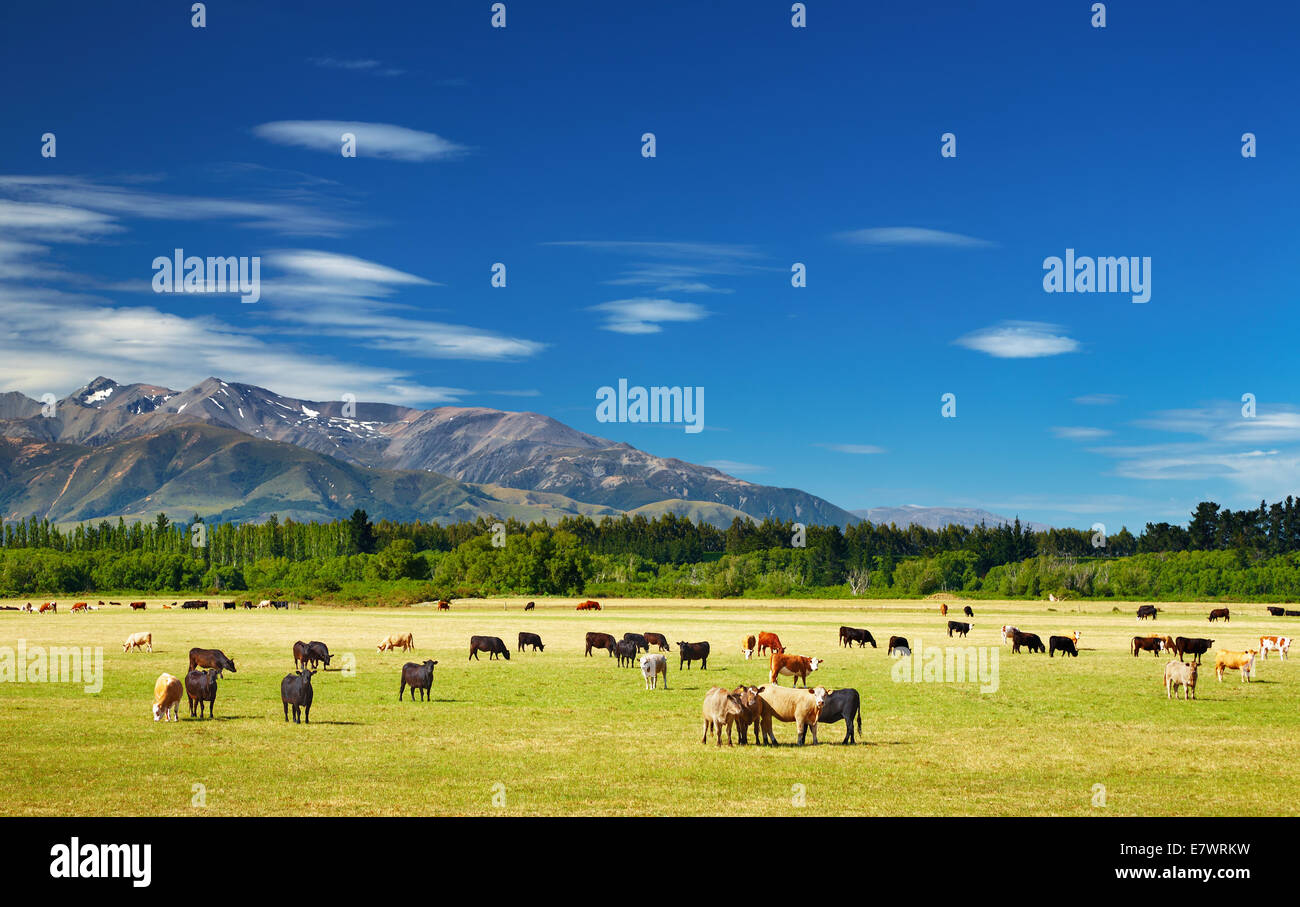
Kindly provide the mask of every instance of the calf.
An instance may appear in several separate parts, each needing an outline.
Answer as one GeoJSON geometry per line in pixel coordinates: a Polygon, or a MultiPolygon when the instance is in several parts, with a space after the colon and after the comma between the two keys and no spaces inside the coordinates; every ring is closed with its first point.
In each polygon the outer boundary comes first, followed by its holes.
{"type": "Polygon", "coordinates": [[[288,723],[290,706],[292,706],[294,723],[301,723],[300,716],[310,724],[310,711],[313,699],[313,691],[311,679],[316,671],[304,670],[285,676],[280,687],[285,718],[288,723]]]}
{"type": "Polygon", "coordinates": [[[643,634],[648,644],[656,646],[660,652],[668,651],[672,650],[663,634],[650,632],[643,634]]]}
{"type": "Polygon", "coordinates": [[[154,692],[155,699],[153,707],[154,721],[179,721],[178,704],[183,691],[183,686],[179,679],[168,673],[163,673],[157,679],[154,692]]]}
{"type": "Polygon", "coordinates": [[[1284,662],[1289,652],[1289,647],[1291,643],[1291,638],[1283,636],[1261,636],[1259,641],[1260,651],[1264,659],[1266,660],[1270,651],[1276,651],[1284,662]]]}
{"type": "Polygon", "coordinates": [[[223,672],[227,670],[236,673],[235,663],[220,650],[212,649],[192,648],[189,653],[189,663],[188,670],[192,671],[196,668],[201,667],[216,671],[218,677],[223,676],[223,672]]]}
{"type": "Polygon", "coordinates": [[[1133,656],[1137,657],[1141,651],[1149,651],[1156,657],[1165,647],[1164,638],[1159,636],[1144,637],[1136,636],[1132,638],[1131,649],[1133,656]]]}
{"type": "Polygon", "coordinates": [[[409,633],[391,634],[377,646],[377,651],[381,652],[386,651],[392,651],[399,648],[405,651],[413,650],[413,634],[409,633]]]}
{"type": "Polygon", "coordinates": [[[869,630],[865,629],[840,626],[840,644],[846,647],[850,647],[855,641],[859,647],[864,647],[868,642],[873,648],[877,648],[877,644],[869,630]]]}
{"type": "Polygon", "coordinates": [[[203,703],[208,702],[208,717],[212,719],[217,689],[217,671],[192,670],[186,675],[185,686],[192,717],[195,717],[196,705],[198,713],[197,718],[203,719],[203,703]]]}
{"type": "Polygon", "coordinates": [[[795,722],[798,733],[798,745],[804,745],[806,732],[812,730],[814,744],[818,743],[816,726],[826,697],[826,689],[820,686],[810,690],[787,689],[773,684],[766,684],[758,688],[758,695],[763,704],[760,730],[763,740],[773,745],[777,742],[772,732],[771,721],[773,717],[785,722],[795,722]]]}
{"type": "Polygon", "coordinates": [[[667,671],[667,660],[664,655],[656,653],[652,655],[648,654],[642,656],[639,663],[646,685],[646,689],[657,689],[658,675],[662,673],[664,680],[664,687],[668,690],[667,671]]]}
{"type": "Polygon", "coordinates": [[[1198,669],[1196,663],[1187,663],[1171,660],[1166,665],[1164,672],[1164,683],[1168,699],[1173,697],[1172,692],[1174,687],[1182,685],[1182,699],[1195,698],[1195,690],[1198,669]]]}
{"type": "Polygon", "coordinates": [[[630,667],[634,664],[638,651],[635,643],[629,640],[622,640],[615,643],[614,654],[618,666],[621,667],[625,666],[630,667]]]}
{"type": "Polygon", "coordinates": [[[431,689],[434,667],[438,662],[434,660],[426,660],[422,664],[410,663],[404,664],[399,689],[399,701],[402,700],[405,689],[408,685],[412,691],[412,701],[416,700],[417,690],[421,693],[424,701],[428,701],[431,695],[431,689]]]}
{"type": "Polygon", "coordinates": [[[1012,652],[1017,655],[1020,651],[1022,646],[1028,649],[1029,653],[1043,653],[1047,650],[1043,645],[1040,638],[1037,634],[1025,633],[1017,630],[1012,633],[1012,652]]]}
{"type": "Polygon", "coordinates": [[[974,624],[949,620],[947,628],[947,636],[952,637],[955,633],[960,636],[965,637],[973,627],[974,624]]]}
{"type": "Polygon", "coordinates": [[[144,649],[151,653],[152,649],[151,633],[147,632],[140,632],[129,635],[123,645],[123,652],[144,649]]]}
{"type": "Polygon", "coordinates": [[[645,637],[641,634],[631,633],[625,633],[623,639],[625,641],[632,642],[637,647],[638,651],[643,650],[648,652],[649,648],[649,644],[645,637]]]}
{"type": "Polygon", "coordinates": [[[707,641],[695,643],[677,641],[679,653],[679,671],[685,666],[689,669],[691,661],[701,660],[701,669],[707,670],[707,662],[710,650],[710,645],[707,641]]]}
{"type": "Polygon", "coordinates": [[[518,635],[518,651],[523,652],[526,646],[531,646],[533,651],[544,651],[544,646],[539,635],[535,633],[521,631],[518,635]]]}
{"type": "Polygon", "coordinates": [[[1201,658],[1213,644],[1215,640],[1200,638],[1187,638],[1179,636],[1175,640],[1175,650],[1181,663],[1185,654],[1193,655],[1193,660],[1199,665],[1201,658]]]}
{"type": "Polygon", "coordinates": [[[890,636],[887,652],[889,655],[904,654],[901,650],[906,650],[906,654],[910,654],[910,644],[907,638],[899,636],[890,636]]]}
{"type": "Polygon", "coordinates": [[[784,652],[785,650],[776,634],[759,631],[758,640],[757,653],[761,655],[770,652],[784,652]]]}
{"type": "Polygon", "coordinates": [[[472,636],[470,642],[469,659],[479,660],[478,655],[479,651],[489,653],[489,660],[494,660],[498,655],[502,655],[506,660],[510,660],[510,653],[504,643],[499,637],[481,636],[472,636]]]}
{"type": "Polygon", "coordinates": [[[793,686],[797,686],[801,679],[806,689],[806,678],[808,674],[818,669],[823,659],[789,655],[778,652],[773,652],[770,659],[769,681],[774,684],[779,683],[779,675],[794,676],[793,686]]]}
{"type": "Polygon", "coordinates": [[[1245,652],[1234,652],[1226,650],[1217,650],[1215,664],[1217,680],[1222,683],[1224,671],[1230,669],[1239,669],[1242,682],[1249,682],[1253,677],[1257,650],[1249,650],[1245,652]]]}
{"type": "Polygon", "coordinates": [[[1049,657],[1054,657],[1055,651],[1062,651],[1063,655],[1067,654],[1077,658],[1078,654],[1075,639],[1071,637],[1053,635],[1049,637],[1049,657]]]}
{"type": "Polygon", "coordinates": [[[818,718],[818,724],[836,722],[844,719],[846,726],[846,735],[841,744],[857,743],[854,728],[855,718],[857,725],[857,733],[861,735],[862,729],[859,692],[853,688],[844,688],[828,692],[818,718]]]}
{"type": "Polygon", "coordinates": [[[593,649],[607,649],[609,656],[613,655],[614,646],[616,641],[612,635],[606,633],[588,632],[585,638],[585,655],[590,656],[593,649]]]}
{"type": "Polygon", "coordinates": [[[1212,609],[1209,615],[1208,622],[1214,622],[1220,619],[1228,623],[1230,619],[1230,612],[1228,608],[1221,608],[1217,609],[1212,609]]]}
{"type": "Polygon", "coordinates": [[[723,727],[727,730],[728,746],[732,745],[732,726],[740,717],[744,710],[740,697],[721,687],[711,687],[705,695],[702,708],[703,724],[703,732],[702,743],[707,743],[711,731],[716,734],[717,744],[720,747],[723,727]]]}
{"type": "Polygon", "coordinates": [[[756,638],[751,634],[742,638],[742,653],[745,660],[750,660],[756,649],[756,638]]]}
{"type": "Polygon", "coordinates": [[[965,606],[963,610],[965,616],[973,618],[973,609],[969,606],[965,606]]]}

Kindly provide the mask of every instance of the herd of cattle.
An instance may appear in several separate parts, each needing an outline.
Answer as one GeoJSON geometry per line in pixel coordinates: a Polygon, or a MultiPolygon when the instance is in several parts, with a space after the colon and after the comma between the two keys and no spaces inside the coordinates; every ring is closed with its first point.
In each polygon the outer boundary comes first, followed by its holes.
{"type": "MultiPolygon", "coordinates": [[[[729,689],[711,686],[703,699],[703,743],[712,735],[720,747],[723,729],[731,746],[735,730],[741,744],[746,744],[752,727],[756,744],[775,744],[772,719],[795,724],[798,743],[803,746],[808,729],[817,743],[817,724],[846,721],[845,744],[854,743],[862,730],[861,699],[857,689],[808,688],[807,678],[825,662],[823,658],[790,654],[774,632],[743,635],[740,648],[746,662],[756,655],[768,657],[768,682],[729,689]],[[779,686],[782,675],[793,679],[791,688],[779,686]]],[[[218,679],[236,671],[234,662],[219,649],[191,648],[184,681],[165,672],[155,681],[154,720],[179,720],[179,701],[184,692],[193,718],[213,717],[218,679]]],[[[647,690],[668,689],[668,654],[674,650],[665,633],[625,633],[621,639],[604,632],[586,632],[584,656],[603,649],[621,667],[639,666],[647,690]]],[[[1162,673],[1167,698],[1194,699],[1199,665],[1216,640],[1196,637],[1150,635],[1131,638],[1130,654],[1170,655],[1162,673]]],[[[314,693],[312,679],[322,667],[328,669],[333,657],[325,643],[296,641],[291,647],[295,670],[280,681],[284,719],[309,722],[314,693]]],[[[1261,635],[1258,647],[1243,651],[1215,650],[1215,673],[1220,682],[1227,670],[1238,670],[1243,683],[1254,678],[1257,657],[1276,652],[1284,661],[1289,653],[1291,636],[1261,635]]],[[[1001,629],[1002,642],[1015,653],[1079,656],[1080,632],[1049,636],[1046,647],[1039,635],[1005,624],[1001,629]]],[[[400,671],[399,702],[409,687],[413,699],[430,700],[435,659],[405,663],[400,671]]],[[[680,670],[689,670],[695,662],[706,671],[711,650],[709,641],[676,641],[680,670]]],[[[469,643],[469,660],[479,660],[480,653],[509,660],[512,652],[501,637],[473,635],[469,643]]],[[[869,629],[840,626],[838,640],[841,647],[878,647],[869,629]]],[[[415,650],[412,633],[397,633],[377,643],[377,652],[415,650]]],[[[123,652],[153,651],[151,632],[132,633],[123,644],[123,652]]],[[[516,651],[546,652],[538,633],[520,631],[516,651]]],[[[890,635],[886,652],[893,657],[911,656],[911,646],[906,637],[890,635]]],[[[969,621],[948,620],[947,636],[965,638],[975,626],[969,621]]],[[[1157,619],[1159,608],[1144,604],[1137,611],[1138,621],[1157,619]]],[[[45,602],[39,607],[4,609],[57,614],[57,602],[45,602]]],[[[70,612],[97,611],[107,603],[74,602],[70,612]]],[[[1208,622],[1230,621],[1229,608],[1214,608],[1208,622]]],[[[288,601],[263,600],[256,608],[289,608],[288,601]]],[[[194,600],[179,604],[182,609],[208,609],[208,601],[194,600]]],[[[1269,606],[1271,616],[1300,616],[1299,612],[1269,606]]],[[[599,603],[589,600],[578,604],[577,610],[601,610],[599,603]]],[[[145,610],[146,602],[129,602],[132,610],[145,610]]],[[[438,610],[450,610],[450,602],[441,599],[438,610]]],[[[236,602],[222,602],[224,610],[234,610],[236,602]]],[[[964,616],[974,618],[972,607],[965,606],[964,616]]],[[[949,607],[942,603],[939,614],[946,615],[949,607]]],[[[535,609],[530,601],[523,610],[535,609]]]]}
{"type": "MultiPolygon", "coordinates": [[[[22,606],[5,606],[0,609],[30,613],[58,613],[58,603],[51,601],[35,606],[29,602],[22,606]]],[[[97,605],[86,602],[75,602],[71,607],[71,613],[75,614],[99,611],[105,607],[122,607],[122,602],[105,602],[101,600],[97,605]]],[[[208,600],[189,600],[182,603],[175,602],[161,605],[164,610],[178,609],[187,610],[209,610],[208,600]]],[[[244,601],[241,606],[247,610],[268,608],[277,609],[287,609],[291,607],[291,602],[283,600],[264,600],[255,605],[250,601],[244,601]]],[[[147,609],[147,603],[143,601],[129,602],[130,609],[134,611],[147,609]]],[[[239,604],[234,601],[222,602],[223,610],[236,610],[239,604]]]]}

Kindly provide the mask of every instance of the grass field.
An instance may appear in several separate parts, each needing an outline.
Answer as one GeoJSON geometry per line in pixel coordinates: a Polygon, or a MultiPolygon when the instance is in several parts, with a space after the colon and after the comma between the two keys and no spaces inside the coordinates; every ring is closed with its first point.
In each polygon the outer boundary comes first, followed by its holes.
{"type": "Polygon", "coordinates": [[[112,607],[89,615],[0,613],[0,646],[103,646],[103,690],[89,695],[80,683],[0,683],[0,814],[9,815],[1150,815],[1295,814],[1300,792],[1300,662],[1263,661],[1252,685],[1234,674],[1217,684],[1209,659],[1194,702],[1166,701],[1162,686],[1163,657],[1129,655],[1128,640],[1138,632],[1212,637],[1218,646],[1243,650],[1263,633],[1291,633],[1293,619],[1269,618],[1263,605],[1234,605],[1231,624],[1207,624],[1208,604],[1162,604],[1158,622],[1135,622],[1135,603],[1077,603],[973,602],[975,628],[968,640],[948,640],[935,602],[609,601],[601,614],[575,613],[572,600],[538,601],[537,611],[524,613],[521,600],[460,602],[447,614],[426,608],[209,612],[162,611],[154,599],[144,614],[112,607]],[[708,686],[766,681],[766,663],[743,661],[738,640],[761,629],[778,632],[790,652],[827,658],[813,679],[829,688],[854,686],[863,694],[863,743],[841,747],[844,724],[822,725],[819,746],[795,747],[793,725],[775,724],[780,748],[701,746],[700,705],[708,686]],[[664,632],[670,640],[711,641],[710,669],[681,671],[672,657],[667,691],[647,692],[637,669],[619,668],[603,653],[585,659],[582,642],[587,630],[664,632]],[[998,690],[981,695],[978,683],[894,683],[884,645],[892,632],[922,645],[975,645],[998,649],[998,690]],[[150,712],[154,680],[164,670],[183,678],[190,646],[223,648],[239,668],[220,682],[214,720],[191,720],[183,698],[180,723],[155,723],[150,712]],[[351,653],[356,670],[318,673],[311,725],[285,724],[278,693],[297,639],[326,641],[339,664],[351,653]],[[1012,654],[998,643],[1003,622],[1046,637],[1078,629],[1083,635],[1078,659],[1012,654]],[[507,661],[466,662],[469,635],[499,635],[514,649],[519,630],[537,631],[546,643],[545,653],[516,653],[507,661]],[[437,658],[432,702],[396,701],[402,663],[437,658]],[[882,648],[843,650],[836,643],[840,624],[870,628],[882,648]],[[414,633],[416,653],[375,653],[377,640],[401,630],[414,633]],[[152,631],[153,654],[122,654],[121,642],[130,632],[152,631]]]}

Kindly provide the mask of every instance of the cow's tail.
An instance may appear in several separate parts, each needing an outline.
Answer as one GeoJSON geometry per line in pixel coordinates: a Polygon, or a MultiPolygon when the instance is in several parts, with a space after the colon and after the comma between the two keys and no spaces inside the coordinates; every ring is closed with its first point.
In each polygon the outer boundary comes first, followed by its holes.
{"type": "Polygon", "coordinates": [[[862,727],[861,708],[860,706],[856,714],[857,730],[857,734],[860,735],[862,734],[862,727]]]}

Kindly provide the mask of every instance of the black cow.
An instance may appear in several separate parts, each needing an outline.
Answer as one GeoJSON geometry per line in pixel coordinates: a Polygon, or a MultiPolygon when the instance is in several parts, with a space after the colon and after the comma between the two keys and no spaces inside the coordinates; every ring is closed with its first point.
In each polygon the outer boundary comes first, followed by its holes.
{"type": "Polygon", "coordinates": [[[839,633],[839,639],[842,646],[849,647],[856,642],[861,648],[868,643],[874,648],[877,648],[877,644],[869,630],[864,629],[841,626],[839,633]]]}
{"type": "Polygon", "coordinates": [[[195,717],[197,705],[198,718],[203,719],[203,703],[208,702],[208,717],[213,718],[213,709],[217,692],[217,675],[215,671],[191,670],[185,677],[185,686],[192,718],[195,717]]]}
{"type": "Polygon", "coordinates": [[[1026,633],[1016,630],[1011,634],[1012,644],[1012,652],[1018,654],[1023,645],[1031,653],[1045,653],[1046,649],[1043,644],[1040,637],[1036,634],[1026,633]]]}
{"type": "Polygon", "coordinates": [[[479,660],[478,655],[479,651],[489,653],[489,659],[494,660],[497,655],[503,655],[506,660],[510,660],[510,653],[504,643],[499,637],[479,636],[471,636],[469,658],[475,660],[479,660]]]}
{"type": "Polygon", "coordinates": [[[281,601],[272,601],[271,604],[274,609],[289,609],[289,601],[279,600],[281,601]]]}
{"type": "Polygon", "coordinates": [[[182,609],[199,609],[208,610],[208,602],[199,600],[189,600],[191,601],[186,601],[181,605],[182,609]]]}
{"type": "Polygon", "coordinates": [[[399,688],[399,701],[401,701],[406,687],[410,687],[412,691],[412,701],[416,699],[417,691],[422,691],[424,702],[430,698],[434,667],[438,662],[434,660],[427,660],[421,664],[407,663],[403,665],[401,684],[399,688]]]}
{"type": "Polygon", "coordinates": [[[1300,616],[1300,610],[1284,610],[1284,616],[1292,617],[1293,616],[1300,616]]]}
{"type": "Polygon", "coordinates": [[[236,601],[231,601],[229,602],[223,602],[223,610],[236,610],[236,601]]]}
{"type": "Polygon", "coordinates": [[[707,669],[707,661],[711,647],[708,642],[691,643],[678,640],[677,644],[679,651],[679,671],[684,665],[688,668],[691,661],[700,660],[702,669],[707,669]]]}
{"type": "Polygon", "coordinates": [[[326,669],[329,667],[332,657],[325,643],[318,641],[312,641],[308,644],[307,657],[311,665],[314,670],[318,664],[323,663],[326,669]]]}
{"type": "Polygon", "coordinates": [[[282,681],[281,688],[282,700],[286,723],[289,719],[289,710],[292,705],[294,723],[300,723],[300,714],[305,718],[306,723],[310,723],[310,711],[313,700],[313,689],[310,678],[317,672],[310,670],[304,670],[286,676],[282,681]]]}
{"type": "Polygon", "coordinates": [[[1280,607],[1272,606],[1267,606],[1267,610],[1271,616],[1284,616],[1284,609],[1280,607]]]}
{"type": "Polygon", "coordinates": [[[252,610],[254,606],[251,601],[243,601],[242,607],[246,610],[252,610]]]}
{"type": "Polygon", "coordinates": [[[195,647],[190,650],[188,670],[193,671],[196,667],[200,667],[215,670],[218,677],[223,676],[223,671],[237,672],[233,660],[229,659],[220,649],[204,649],[195,647]]]}
{"type": "Polygon", "coordinates": [[[965,606],[963,610],[965,616],[973,618],[973,609],[969,606],[965,606]]]}
{"type": "Polygon", "coordinates": [[[844,688],[829,692],[826,696],[818,720],[818,724],[833,723],[842,720],[846,721],[846,735],[841,744],[857,743],[853,724],[856,718],[858,734],[862,730],[859,692],[853,688],[844,688]]]}
{"type": "Polygon", "coordinates": [[[657,646],[659,651],[671,651],[671,647],[663,634],[651,632],[647,632],[643,634],[648,644],[657,646]]]}
{"type": "Polygon", "coordinates": [[[1067,654],[1076,657],[1079,655],[1074,641],[1071,637],[1059,636],[1049,636],[1049,657],[1053,657],[1056,651],[1062,651],[1063,655],[1067,654]]]}
{"type": "Polygon", "coordinates": [[[1212,609],[1208,617],[1209,622],[1214,622],[1220,619],[1228,623],[1230,619],[1230,612],[1228,608],[1222,608],[1218,609],[1212,609]]]}
{"type": "Polygon", "coordinates": [[[623,640],[634,643],[638,650],[643,650],[648,652],[649,648],[649,644],[644,635],[629,632],[624,634],[623,640]]]}
{"type": "Polygon", "coordinates": [[[1213,644],[1215,640],[1200,638],[1187,638],[1179,636],[1175,640],[1175,650],[1182,662],[1184,654],[1192,655],[1194,663],[1200,664],[1201,658],[1213,644]]]}
{"type": "Polygon", "coordinates": [[[529,601],[525,606],[523,610],[528,611],[535,609],[535,602],[529,601]]]}
{"type": "Polygon", "coordinates": [[[637,655],[638,649],[634,641],[630,640],[623,640],[615,643],[614,649],[614,653],[618,666],[633,666],[637,655]]]}
{"type": "Polygon", "coordinates": [[[299,670],[302,667],[306,667],[309,659],[309,643],[301,641],[296,641],[292,647],[292,651],[295,664],[295,670],[299,670]]]}
{"type": "Polygon", "coordinates": [[[525,632],[518,633],[518,651],[524,651],[526,645],[532,645],[532,651],[544,651],[544,646],[539,635],[535,633],[525,632]]]}
{"type": "Polygon", "coordinates": [[[955,634],[965,637],[969,632],[973,625],[969,623],[950,620],[947,626],[948,636],[951,637],[955,634]]]}
{"type": "Polygon", "coordinates": [[[893,655],[896,649],[907,649],[910,653],[910,645],[907,638],[899,636],[891,636],[889,640],[889,644],[887,650],[888,654],[893,655]]]}
{"type": "Polygon", "coordinates": [[[1158,609],[1153,605],[1140,605],[1137,610],[1137,616],[1138,620],[1149,619],[1156,619],[1158,609]]]}

